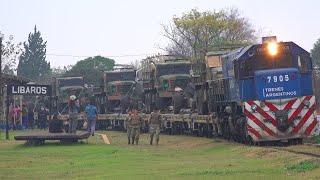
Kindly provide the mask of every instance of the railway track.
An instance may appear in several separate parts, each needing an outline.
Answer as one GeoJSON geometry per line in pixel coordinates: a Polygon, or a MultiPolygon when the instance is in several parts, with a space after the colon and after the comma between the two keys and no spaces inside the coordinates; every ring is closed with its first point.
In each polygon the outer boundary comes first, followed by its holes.
{"type": "Polygon", "coordinates": [[[297,150],[289,149],[285,147],[275,147],[269,146],[265,148],[273,149],[277,150],[284,151],[296,154],[304,155],[312,157],[319,158],[320,160],[320,151],[319,149],[319,153],[310,152],[310,151],[297,150]]]}

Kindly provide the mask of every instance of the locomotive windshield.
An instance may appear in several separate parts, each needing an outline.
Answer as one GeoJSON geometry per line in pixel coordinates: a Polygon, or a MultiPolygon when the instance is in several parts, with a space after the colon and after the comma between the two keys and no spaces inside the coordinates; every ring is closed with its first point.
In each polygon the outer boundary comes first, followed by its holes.
{"type": "Polygon", "coordinates": [[[294,66],[293,59],[294,58],[290,55],[292,54],[281,54],[275,57],[267,55],[260,55],[252,58],[248,60],[251,65],[253,66],[252,68],[256,70],[272,69],[283,68],[289,68],[294,66]]]}
{"type": "Polygon", "coordinates": [[[245,60],[240,63],[240,76],[243,77],[248,77],[253,76],[254,72],[258,70],[276,69],[285,68],[295,67],[294,60],[293,56],[289,48],[286,48],[289,46],[283,46],[283,49],[275,55],[271,55],[265,51],[265,47],[262,47],[258,46],[255,50],[255,54],[251,57],[250,58],[245,60]]]}
{"type": "Polygon", "coordinates": [[[115,71],[113,72],[106,72],[106,78],[107,82],[118,81],[135,81],[135,77],[136,77],[135,71],[115,71]]]}
{"type": "Polygon", "coordinates": [[[167,64],[158,64],[157,67],[157,76],[169,75],[174,74],[189,74],[189,72],[191,68],[191,64],[189,63],[169,63],[167,64]]]}

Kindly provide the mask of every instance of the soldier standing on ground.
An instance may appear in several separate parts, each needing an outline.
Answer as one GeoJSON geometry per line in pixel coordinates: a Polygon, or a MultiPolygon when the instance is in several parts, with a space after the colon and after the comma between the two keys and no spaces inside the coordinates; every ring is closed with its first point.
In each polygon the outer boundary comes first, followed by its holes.
{"type": "Polygon", "coordinates": [[[128,140],[128,144],[130,144],[131,134],[132,129],[130,123],[131,118],[132,114],[132,112],[130,109],[128,112],[128,116],[126,120],[127,134],[128,140]]]}
{"type": "Polygon", "coordinates": [[[149,120],[148,118],[149,129],[150,141],[150,145],[154,144],[153,143],[153,139],[155,133],[156,136],[156,142],[157,146],[159,142],[160,129],[162,122],[162,116],[160,112],[155,109],[154,110],[151,114],[149,120]]]}
{"type": "Polygon", "coordinates": [[[131,134],[130,132],[132,142],[130,143],[133,145],[135,141],[137,146],[139,141],[140,130],[143,125],[143,120],[141,116],[139,114],[137,109],[134,109],[133,114],[133,116],[132,114],[128,121],[128,125],[129,125],[131,129],[131,134]]]}

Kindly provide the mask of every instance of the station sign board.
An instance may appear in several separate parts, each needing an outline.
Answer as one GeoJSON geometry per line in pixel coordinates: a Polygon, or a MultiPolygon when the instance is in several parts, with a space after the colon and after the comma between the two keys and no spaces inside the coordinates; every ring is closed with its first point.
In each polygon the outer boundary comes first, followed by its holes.
{"type": "Polygon", "coordinates": [[[45,96],[51,96],[52,90],[51,86],[49,85],[8,85],[7,88],[8,95],[28,95],[45,96]]]}

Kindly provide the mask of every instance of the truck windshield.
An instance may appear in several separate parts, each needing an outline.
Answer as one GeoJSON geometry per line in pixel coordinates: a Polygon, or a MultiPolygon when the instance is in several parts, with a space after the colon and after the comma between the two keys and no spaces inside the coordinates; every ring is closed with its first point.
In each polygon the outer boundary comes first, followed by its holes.
{"type": "Polygon", "coordinates": [[[135,81],[135,77],[136,77],[135,71],[121,71],[117,72],[106,72],[106,80],[108,84],[108,82],[117,81],[135,81]]]}
{"type": "Polygon", "coordinates": [[[83,79],[81,78],[73,78],[69,79],[60,79],[59,78],[58,83],[60,87],[71,86],[83,86],[84,84],[83,79]]]}
{"type": "Polygon", "coordinates": [[[174,74],[189,74],[189,72],[191,68],[191,64],[189,63],[178,63],[172,64],[168,63],[170,64],[165,64],[157,65],[157,76],[169,75],[174,74]]]}

